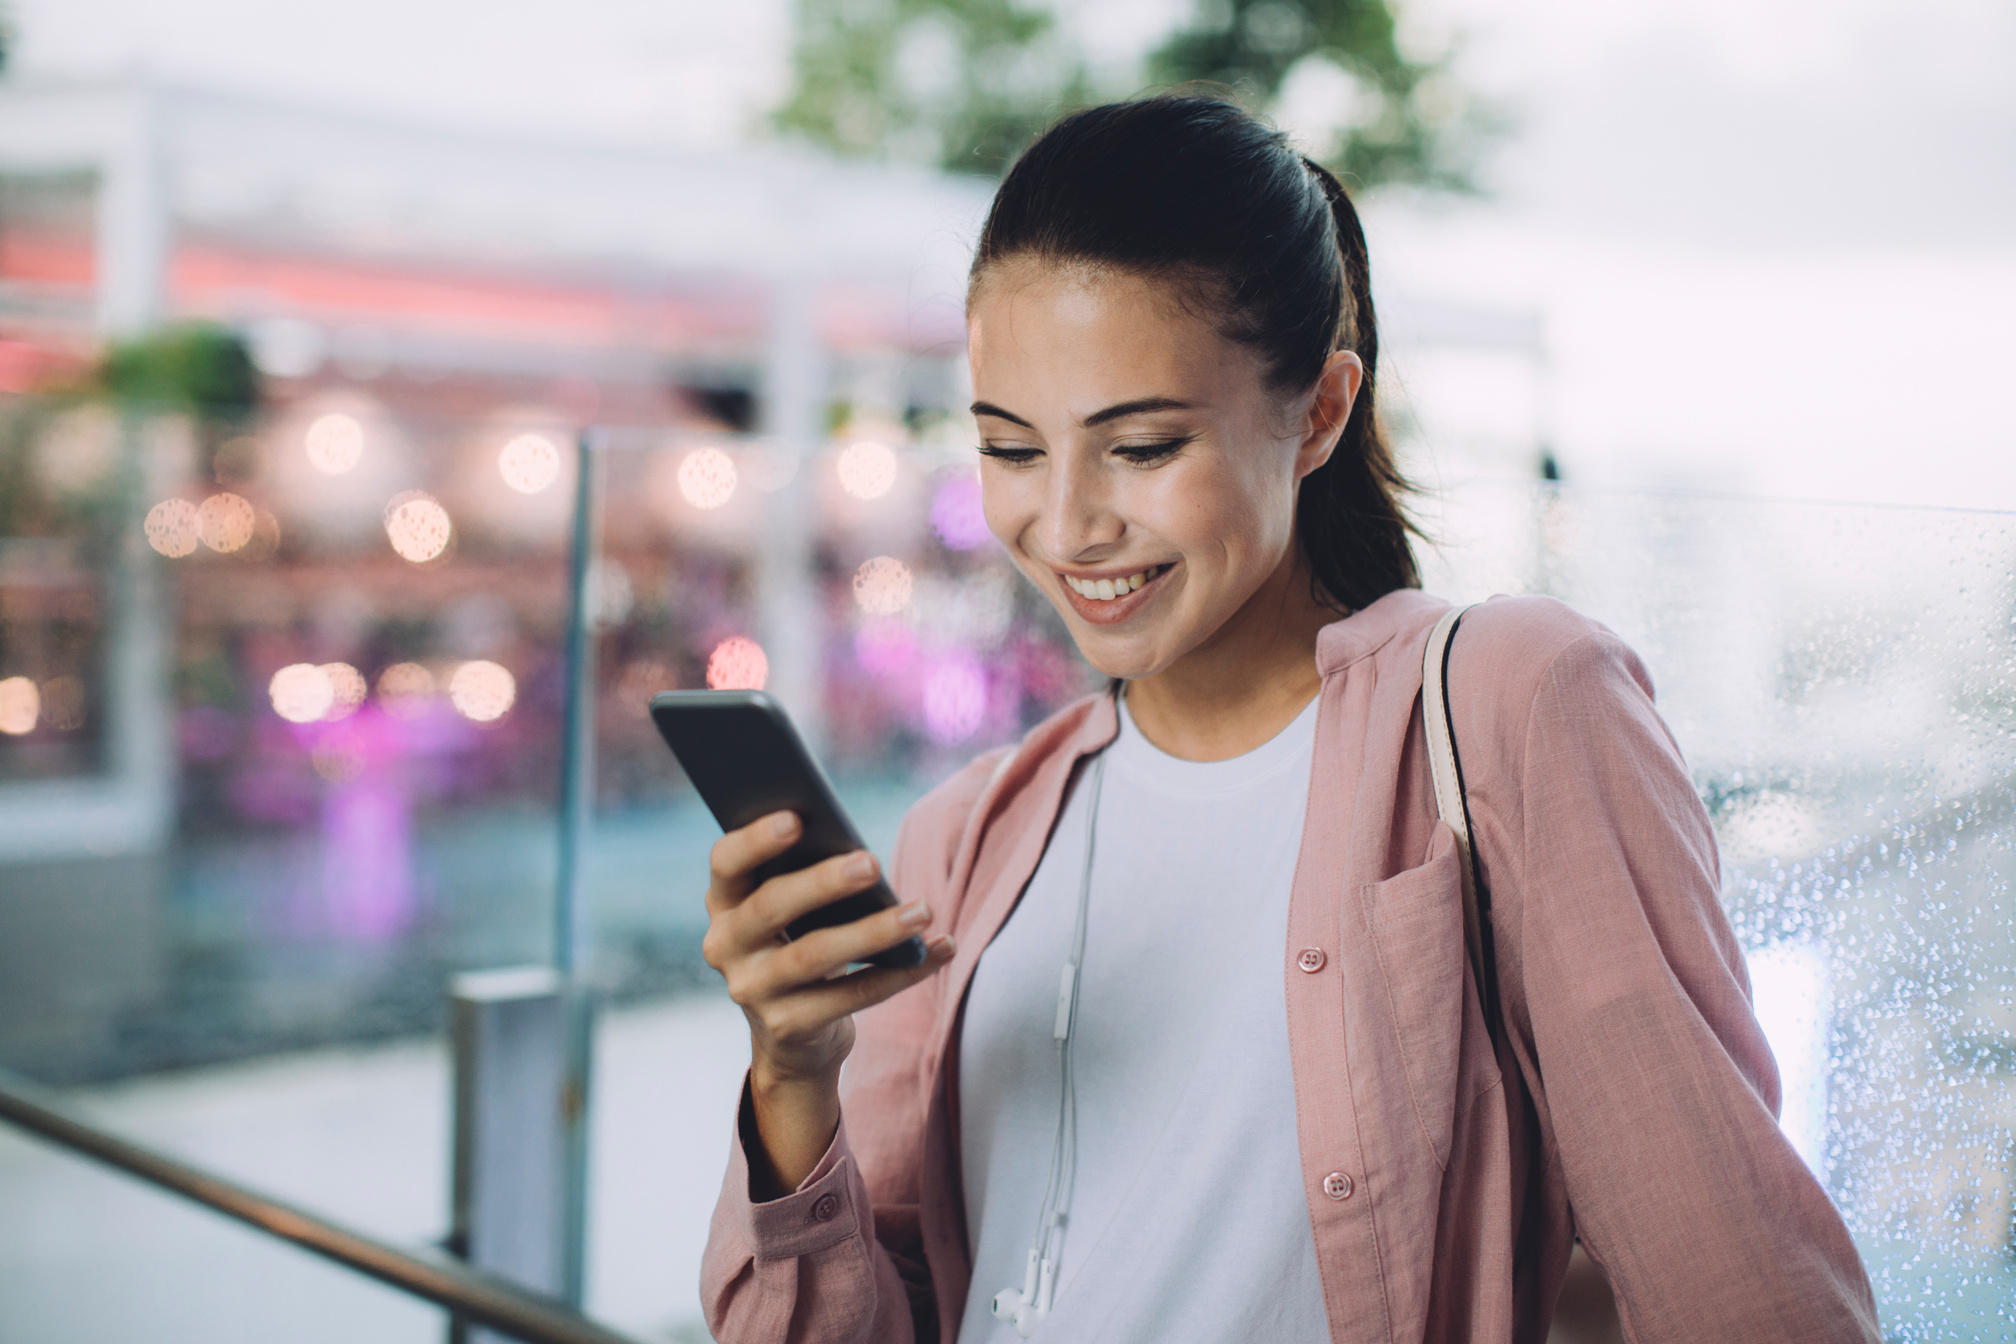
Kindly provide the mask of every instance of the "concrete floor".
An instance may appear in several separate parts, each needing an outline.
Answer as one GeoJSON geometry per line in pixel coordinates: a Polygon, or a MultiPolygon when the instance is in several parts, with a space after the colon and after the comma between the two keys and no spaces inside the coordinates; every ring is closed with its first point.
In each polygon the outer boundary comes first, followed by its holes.
{"type": "MultiPolygon", "coordinates": [[[[0,1128],[0,1344],[229,1344],[285,1340],[311,1344],[430,1344],[445,1337],[441,1312],[8,1128],[0,1128]]],[[[115,1130],[374,1234],[412,1244],[440,1237],[447,1220],[449,1084],[446,1052],[438,1040],[319,1051],[70,1091],[67,1099],[115,1130]]],[[[646,1340],[705,1341],[697,1299],[698,1265],[731,1134],[735,1096],[749,1047],[741,1014],[722,996],[695,996],[611,1012],[599,1032],[591,1235],[590,1312],[646,1340]]]]}

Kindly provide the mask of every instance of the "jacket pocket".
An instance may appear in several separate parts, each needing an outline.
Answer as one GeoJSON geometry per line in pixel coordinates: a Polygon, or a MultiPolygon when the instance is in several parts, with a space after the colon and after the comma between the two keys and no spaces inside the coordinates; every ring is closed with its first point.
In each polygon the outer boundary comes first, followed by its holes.
{"type": "Polygon", "coordinates": [[[1367,920],[1372,930],[1396,1039],[1420,1128],[1439,1165],[1446,1168],[1454,1125],[1482,1093],[1500,1080],[1465,945],[1460,859],[1453,831],[1439,824],[1426,863],[1361,889],[1367,920]]]}

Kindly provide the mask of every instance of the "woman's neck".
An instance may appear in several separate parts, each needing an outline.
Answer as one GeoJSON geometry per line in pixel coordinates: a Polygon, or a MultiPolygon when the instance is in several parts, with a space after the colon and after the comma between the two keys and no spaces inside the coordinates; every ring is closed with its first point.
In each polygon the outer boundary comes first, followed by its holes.
{"type": "Polygon", "coordinates": [[[1242,755],[1272,739],[1304,709],[1321,686],[1314,655],[1318,631],[1344,614],[1317,601],[1297,544],[1256,593],[1209,639],[1158,674],[1127,683],[1128,712],[1146,739],[1164,752],[1184,760],[1215,761],[1242,755]]]}

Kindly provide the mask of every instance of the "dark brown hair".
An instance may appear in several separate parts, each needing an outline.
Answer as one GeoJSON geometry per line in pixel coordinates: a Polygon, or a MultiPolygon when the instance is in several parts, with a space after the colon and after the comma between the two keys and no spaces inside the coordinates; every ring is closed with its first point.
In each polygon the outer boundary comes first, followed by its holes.
{"type": "Polygon", "coordinates": [[[994,197],[971,271],[976,285],[987,268],[1019,255],[1169,279],[1207,302],[1219,315],[1224,334],[1260,352],[1271,387],[1297,393],[1312,387],[1332,352],[1351,349],[1365,365],[1363,383],[1335,453],[1302,482],[1295,521],[1318,598],[1354,611],[1395,589],[1420,586],[1403,499],[1410,490],[1379,427],[1375,396],[1378,342],[1364,235],[1351,202],[1335,176],[1290,148],[1284,135],[1231,103],[1187,92],[1095,107],[1066,116],[1037,139],[1016,162],[994,197]]]}

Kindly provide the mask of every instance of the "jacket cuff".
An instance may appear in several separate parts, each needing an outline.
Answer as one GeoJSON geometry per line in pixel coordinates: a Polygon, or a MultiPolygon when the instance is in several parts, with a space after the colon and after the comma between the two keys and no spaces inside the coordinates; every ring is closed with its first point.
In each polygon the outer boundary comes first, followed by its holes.
{"type": "Polygon", "coordinates": [[[857,1201],[859,1196],[853,1176],[855,1165],[847,1143],[844,1116],[831,1142],[810,1174],[790,1195],[759,1203],[751,1198],[747,1119],[751,1116],[751,1103],[746,1078],[724,1193],[739,1192],[746,1245],[758,1260],[787,1259],[822,1251],[862,1233],[857,1201]]]}

